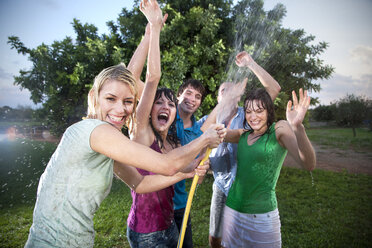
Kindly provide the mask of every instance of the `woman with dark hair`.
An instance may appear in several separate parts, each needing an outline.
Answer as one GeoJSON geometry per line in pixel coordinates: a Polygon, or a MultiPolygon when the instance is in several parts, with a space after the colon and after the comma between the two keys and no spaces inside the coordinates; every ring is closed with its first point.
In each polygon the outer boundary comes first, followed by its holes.
{"type": "MultiPolygon", "coordinates": [[[[163,189],[151,193],[139,194],[131,189],[132,201],[132,206],[127,221],[127,237],[131,247],[156,247],[159,245],[166,247],[176,247],[179,233],[173,219],[174,214],[173,205],[173,199],[174,193],[173,184],[184,179],[193,177],[195,173],[179,173],[170,177],[164,177],[164,182],[167,186],[163,189]]],[[[179,146],[179,141],[177,137],[175,122],[177,100],[173,92],[167,88],[159,88],[158,90],[150,84],[146,83],[142,96],[137,109],[137,120],[136,131],[131,140],[147,146],[160,153],[167,153],[179,146]],[[157,90],[155,96],[150,96],[153,95],[153,90],[157,90]],[[151,99],[154,99],[152,106],[150,104],[151,99]]],[[[200,176],[204,176],[209,167],[209,163],[205,163],[203,166],[199,166],[196,171],[200,176]]],[[[137,169],[142,176],[154,175],[154,173],[141,169],[137,169]]],[[[196,159],[190,164],[189,168],[194,168],[200,161],[202,157],[196,159]]]]}
{"type": "MultiPolygon", "coordinates": [[[[149,147],[158,153],[166,154],[171,152],[177,148],[179,144],[177,137],[175,126],[177,99],[174,94],[170,89],[164,88],[157,89],[159,80],[161,75],[160,58],[159,37],[161,25],[152,25],[150,28],[150,38],[148,51],[147,76],[154,80],[147,80],[145,85],[137,108],[136,115],[135,130],[131,136],[131,139],[136,142],[149,147]]],[[[193,177],[195,173],[193,170],[199,163],[201,159],[194,159],[184,171],[193,171],[189,173],[179,172],[173,176],[163,177],[164,186],[152,192],[144,194],[131,190],[132,200],[132,206],[127,221],[127,238],[131,247],[176,247],[178,240],[178,231],[173,219],[173,199],[174,193],[173,184],[184,179],[193,177]]],[[[158,14],[158,20],[162,19],[161,11],[156,1],[144,1],[141,5],[141,11],[149,18],[146,12],[155,9],[158,14]]],[[[196,169],[196,173],[204,176],[209,166],[208,162],[196,169]]],[[[142,177],[156,174],[144,169],[136,168],[142,177]]],[[[114,168],[116,175],[121,176],[120,166],[114,168]]],[[[207,135],[211,130],[208,129],[202,136],[207,135]]]]}
{"type": "MultiPolygon", "coordinates": [[[[288,119],[274,122],[275,117],[273,99],[264,89],[257,89],[247,93],[244,103],[245,117],[244,123],[250,127],[249,131],[243,130],[228,132],[225,140],[229,142],[238,143],[237,159],[238,163],[236,177],[229,192],[226,202],[223,226],[222,243],[224,247],[281,247],[280,221],[275,190],[276,185],[282,165],[288,151],[295,160],[305,168],[310,171],[314,169],[316,164],[315,152],[307,136],[302,122],[310,104],[310,97],[300,89],[298,102],[296,94],[292,92],[293,101],[288,102],[286,115],[288,119]]],[[[244,52],[237,56],[237,66],[247,66],[249,58],[244,52]]]]}

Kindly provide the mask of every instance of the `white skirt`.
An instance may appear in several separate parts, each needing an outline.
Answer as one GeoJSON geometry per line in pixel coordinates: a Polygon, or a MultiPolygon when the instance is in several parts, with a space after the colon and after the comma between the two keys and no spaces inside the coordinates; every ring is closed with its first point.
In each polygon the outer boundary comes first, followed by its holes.
{"type": "Polygon", "coordinates": [[[241,213],[232,209],[225,205],[223,224],[222,243],[223,247],[229,248],[242,247],[246,248],[250,247],[259,248],[272,248],[281,247],[281,234],[280,230],[281,226],[278,208],[270,212],[262,214],[249,214],[241,213]]]}

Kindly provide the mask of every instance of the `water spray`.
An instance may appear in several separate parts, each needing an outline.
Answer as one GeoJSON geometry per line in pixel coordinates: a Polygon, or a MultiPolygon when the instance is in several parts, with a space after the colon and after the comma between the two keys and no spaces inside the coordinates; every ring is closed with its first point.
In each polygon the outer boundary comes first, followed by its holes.
{"type": "MultiPolygon", "coordinates": [[[[229,57],[226,70],[227,72],[227,81],[232,82],[232,86],[229,87],[227,91],[224,92],[223,100],[216,106],[217,110],[217,116],[216,123],[225,124],[226,120],[231,119],[233,111],[240,100],[240,98],[243,94],[248,80],[248,76],[252,71],[239,68],[236,68],[234,61],[237,53],[248,48],[249,53],[253,53],[252,57],[257,58],[262,54],[269,45],[269,41],[273,40],[274,35],[275,25],[271,25],[267,26],[264,22],[256,22],[253,27],[249,26],[249,23],[244,16],[240,16],[235,23],[236,32],[234,44],[235,48],[229,57]],[[249,39],[254,41],[249,47],[245,47],[245,45],[249,39]],[[258,33],[252,33],[252,30],[258,31],[258,33]],[[246,30],[250,27],[249,32],[246,30]]],[[[199,176],[195,175],[191,186],[186,206],[179,238],[177,248],[182,247],[187,223],[193,197],[199,176]]],[[[207,148],[205,155],[199,165],[203,164],[208,159],[211,152],[211,148],[207,148]]]]}

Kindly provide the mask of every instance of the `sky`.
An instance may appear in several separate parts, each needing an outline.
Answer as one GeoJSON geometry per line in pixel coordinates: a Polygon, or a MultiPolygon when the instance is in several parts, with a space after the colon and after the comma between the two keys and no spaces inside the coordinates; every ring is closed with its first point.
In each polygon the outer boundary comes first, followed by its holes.
{"type": "MultiPolygon", "coordinates": [[[[362,95],[372,99],[372,30],[370,26],[372,22],[372,0],[265,0],[264,8],[270,11],[278,2],[286,5],[287,13],[282,22],[283,27],[293,29],[303,29],[307,34],[316,36],[315,43],[325,41],[330,45],[325,52],[319,56],[326,64],[332,66],[336,69],[329,80],[318,80],[322,88],[319,93],[311,92],[311,97],[319,97],[320,104],[327,105],[349,94],[362,95]]],[[[14,108],[21,106],[37,107],[30,99],[30,92],[13,85],[13,77],[18,75],[21,69],[30,69],[32,65],[25,56],[19,54],[7,44],[8,37],[13,35],[19,37],[26,47],[34,48],[43,43],[49,45],[56,41],[60,41],[67,36],[75,37],[71,23],[74,17],[85,23],[94,24],[98,29],[99,34],[108,33],[106,21],[116,20],[123,7],[131,10],[134,0],[26,0],[0,0],[0,107],[7,105],[14,108]]]]}

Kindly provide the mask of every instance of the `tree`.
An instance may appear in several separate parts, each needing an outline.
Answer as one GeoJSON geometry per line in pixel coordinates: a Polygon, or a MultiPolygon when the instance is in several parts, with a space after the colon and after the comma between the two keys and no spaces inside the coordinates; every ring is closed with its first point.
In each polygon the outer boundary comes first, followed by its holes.
{"type": "Polygon", "coordinates": [[[327,122],[335,120],[336,105],[334,104],[330,104],[332,105],[320,105],[313,110],[313,115],[312,113],[313,118],[317,121],[327,121],[327,122]]]}
{"type": "MultiPolygon", "coordinates": [[[[239,81],[246,76],[250,77],[248,89],[260,86],[258,80],[246,71],[238,71],[233,59],[238,51],[245,49],[251,53],[253,58],[261,65],[278,81],[282,88],[282,93],[275,102],[279,119],[285,118],[286,101],[291,95],[291,91],[302,87],[309,90],[320,91],[320,85],[313,80],[329,77],[334,69],[330,66],[326,65],[317,57],[327,49],[327,43],[311,44],[316,37],[306,34],[304,30],[292,30],[281,27],[281,21],[286,11],[283,5],[279,4],[269,11],[263,10],[263,0],[242,0],[234,6],[232,0],[159,0],[164,11],[170,15],[161,34],[162,78],[160,84],[176,90],[183,80],[191,77],[202,81],[207,91],[207,95],[196,117],[209,113],[216,103],[217,90],[220,83],[226,80],[239,81]]],[[[34,49],[29,49],[16,37],[9,37],[8,43],[21,54],[28,55],[34,66],[28,71],[20,71],[20,75],[15,78],[15,84],[30,91],[32,100],[36,103],[42,103],[53,132],[59,134],[68,126],[82,117],[86,108],[86,96],[95,76],[104,68],[123,61],[128,61],[141,39],[145,29],[146,19],[137,7],[131,10],[123,9],[116,21],[107,22],[111,34],[99,36],[95,26],[87,24],[84,25],[74,18],[73,24],[76,35],[75,41],[68,37],[61,41],[56,41],[50,46],[43,44],[34,49]]],[[[136,1],[134,7],[140,2],[136,1]]]]}
{"type": "Polygon", "coordinates": [[[353,94],[347,94],[344,98],[340,99],[336,104],[337,108],[335,118],[338,125],[342,126],[351,127],[353,131],[353,136],[356,137],[356,127],[360,126],[363,122],[367,116],[367,113],[369,109],[367,100],[361,96],[356,96],[353,94]]]}
{"type": "Polygon", "coordinates": [[[93,82],[95,76],[104,68],[124,60],[123,53],[123,49],[116,46],[117,42],[116,37],[107,36],[99,37],[97,34],[97,29],[94,25],[82,24],[74,18],[73,25],[76,35],[75,42],[69,36],[61,41],[56,41],[50,46],[43,44],[34,49],[26,48],[19,38],[14,36],[10,37],[8,43],[21,54],[28,55],[32,65],[31,70],[21,70],[20,75],[15,77],[15,84],[30,90],[32,99],[34,103],[42,103],[44,111],[46,114],[48,125],[53,133],[59,135],[71,124],[81,119],[86,110],[86,99],[89,89],[93,82]]]}
{"type": "Polygon", "coordinates": [[[28,121],[32,120],[33,115],[35,111],[34,111],[31,107],[19,106],[16,108],[12,108],[8,106],[3,106],[5,107],[0,107],[0,121],[5,121],[9,122],[18,121],[23,121],[27,120],[28,121]]]}
{"type": "MultiPolygon", "coordinates": [[[[269,72],[281,84],[283,93],[277,104],[278,115],[279,119],[285,118],[286,101],[291,95],[291,91],[302,87],[311,91],[320,91],[320,85],[313,82],[317,79],[329,77],[333,71],[332,67],[324,64],[318,57],[329,46],[324,42],[310,45],[316,37],[307,34],[302,30],[293,30],[282,28],[280,23],[285,14],[285,7],[279,3],[272,11],[264,12],[262,0],[242,0],[234,7],[231,1],[210,1],[206,0],[192,1],[168,0],[162,9],[169,14],[168,20],[161,37],[162,67],[163,76],[160,84],[176,90],[184,78],[192,77],[201,80],[207,88],[207,97],[200,109],[199,115],[208,113],[215,104],[218,85],[225,80],[239,81],[246,76],[250,77],[248,89],[261,86],[259,81],[247,72],[239,73],[234,64],[234,58],[237,52],[245,49],[253,53],[253,58],[269,72]]],[[[140,14],[137,9],[122,12],[118,20],[118,26],[123,23],[133,23],[129,28],[138,28],[133,24],[140,14]]],[[[133,34],[136,32],[127,30],[123,36],[129,33],[133,34]]],[[[145,26],[145,19],[141,25],[145,26]]],[[[313,103],[318,101],[314,98],[313,103]]]]}

